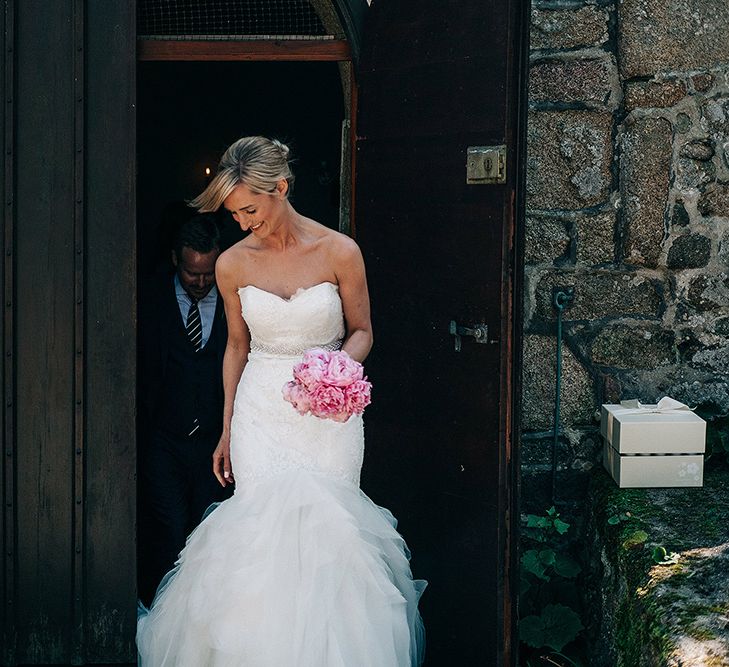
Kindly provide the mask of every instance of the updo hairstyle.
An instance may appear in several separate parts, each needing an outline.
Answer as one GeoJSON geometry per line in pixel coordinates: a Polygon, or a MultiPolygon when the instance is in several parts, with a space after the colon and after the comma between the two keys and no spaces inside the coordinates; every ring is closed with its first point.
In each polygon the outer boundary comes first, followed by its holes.
{"type": "Polygon", "coordinates": [[[190,206],[195,208],[201,213],[217,211],[238,184],[244,184],[255,194],[273,194],[276,190],[276,183],[283,178],[288,182],[287,198],[293,185],[294,177],[289,164],[290,149],[280,141],[260,136],[240,138],[227,149],[220,160],[217,173],[204,191],[190,202],[190,206]]]}

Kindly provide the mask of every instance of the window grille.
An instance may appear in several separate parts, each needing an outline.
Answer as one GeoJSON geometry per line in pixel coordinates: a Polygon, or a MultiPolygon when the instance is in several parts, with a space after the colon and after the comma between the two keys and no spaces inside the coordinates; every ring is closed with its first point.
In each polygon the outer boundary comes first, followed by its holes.
{"type": "Polygon", "coordinates": [[[308,0],[137,0],[137,36],[149,39],[221,40],[232,39],[332,39],[336,36],[327,34],[316,12],[308,0]]]}

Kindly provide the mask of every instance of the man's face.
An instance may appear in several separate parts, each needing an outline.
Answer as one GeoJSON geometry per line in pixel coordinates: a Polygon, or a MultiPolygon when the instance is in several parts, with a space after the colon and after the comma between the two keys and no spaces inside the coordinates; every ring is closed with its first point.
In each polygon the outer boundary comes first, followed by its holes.
{"type": "Polygon", "coordinates": [[[215,264],[220,252],[217,248],[207,253],[200,253],[188,247],[183,247],[179,258],[174,250],[172,254],[172,259],[177,271],[180,282],[189,296],[197,301],[206,296],[215,284],[215,264]]]}

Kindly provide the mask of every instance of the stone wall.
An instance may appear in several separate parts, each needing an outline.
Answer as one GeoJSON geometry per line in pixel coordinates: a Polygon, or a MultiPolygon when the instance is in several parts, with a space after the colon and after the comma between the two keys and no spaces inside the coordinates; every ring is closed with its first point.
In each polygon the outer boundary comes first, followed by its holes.
{"type": "Polygon", "coordinates": [[[635,397],[647,402],[667,394],[718,415],[729,411],[729,43],[729,3],[725,0],[532,0],[529,136],[528,140],[522,443],[522,497],[525,510],[541,511],[550,500],[551,437],[556,354],[554,288],[574,287],[574,300],[564,313],[562,420],[564,432],[558,451],[558,487],[561,500],[579,501],[584,495],[590,470],[599,464],[598,406],[603,402],[635,397]]]}

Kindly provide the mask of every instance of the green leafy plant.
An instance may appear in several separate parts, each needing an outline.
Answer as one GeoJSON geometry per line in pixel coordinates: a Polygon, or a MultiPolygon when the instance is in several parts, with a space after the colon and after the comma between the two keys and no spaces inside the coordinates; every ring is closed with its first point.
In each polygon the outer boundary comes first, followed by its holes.
{"type": "Polygon", "coordinates": [[[675,552],[667,552],[666,548],[662,546],[656,546],[652,552],[652,559],[655,564],[662,565],[671,565],[677,563],[679,559],[679,554],[675,552]]]}
{"type": "Polygon", "coordinates": [[[520,621],[520,639],[534,648],[548,647],[556,651],[561,651],[567,643],[575,639],[583,627],[579,616],[572,608],[559,604],[545,605],[540,616],[530,615],[520,621]]]}
{"type": "Polygon", "coordinates": [[[627,534],[623,540],[622,545],[623,549],[634,549],[643,547],[649,538],[648,532],[638,529],[627,534]]]}
{"type": "Polygon", "coordinates": [[[609,525],[618,525],[622,522],[629,521],[632,516],[630,512],[622,512],[624,513],[615,514],[611,516],[606,520],[609,525]]]}
{"type": "Polygon", "coordinates": [[[519,637],[523,644],[523,665],[542,665],[546,664],[579,666],[579,662],[561,652],[579,636],[584,627],[579,614],[575,609],[579,607],[579,595],[575,582],[582,568],[569,552],[568,532],[571,525],[562,519],[553,506],[543,515],[527,515],[522,533],[523,542],[526,547],[521,555],[521,572],[519,637]]]}

